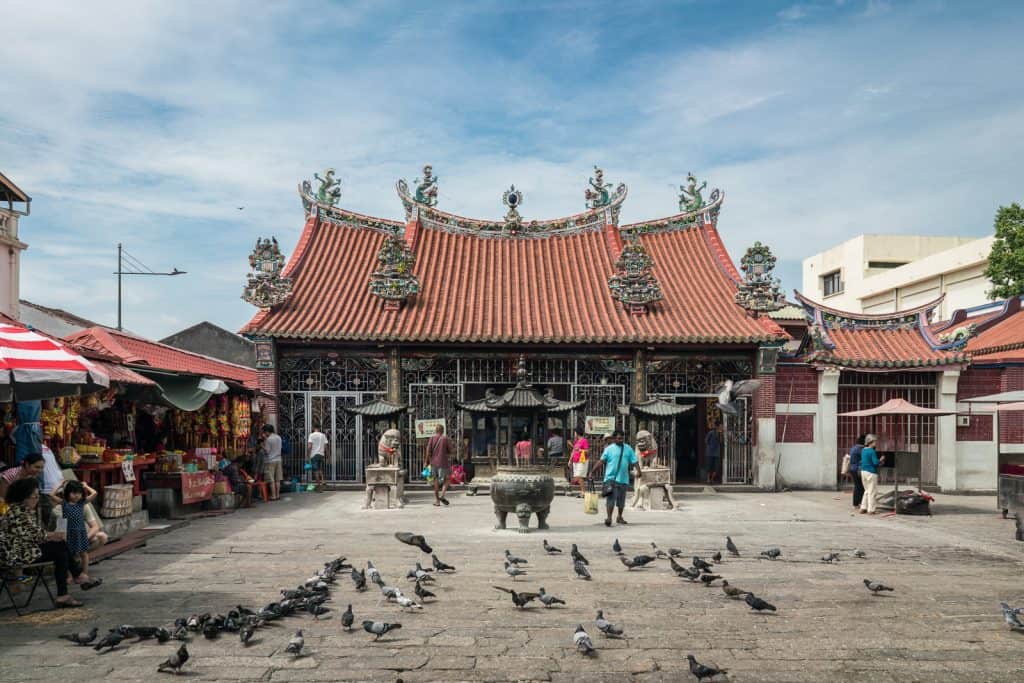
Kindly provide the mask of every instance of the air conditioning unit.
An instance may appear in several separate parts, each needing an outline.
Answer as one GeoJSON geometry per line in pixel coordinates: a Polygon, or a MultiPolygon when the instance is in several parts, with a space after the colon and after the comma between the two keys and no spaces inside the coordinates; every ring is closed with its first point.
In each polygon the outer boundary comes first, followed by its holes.
{"type": "Polygon", "coordinates": [[[971,415],[956,415],[956,423],[957,427],[969,427],[970,423],[971,415]]]}

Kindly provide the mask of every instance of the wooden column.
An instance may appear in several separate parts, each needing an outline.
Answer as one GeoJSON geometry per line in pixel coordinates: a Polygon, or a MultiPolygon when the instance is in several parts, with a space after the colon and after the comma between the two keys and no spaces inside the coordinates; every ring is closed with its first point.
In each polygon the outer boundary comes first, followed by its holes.
{"type": "Polygon", "coordinates": [[[398,346],[389,348],[388,353],[388,383],[387,400],[393,403],[402,403],[401,390],[401,360],[398,346]]]}
{"type": "MultiPolygon", "coordinates": [[[[634,372],[630,401],[636,403],[647,400],[646,380],[647,355],[645,349],[635,349],[633,362],[634,372]]],[[[627,442],[631,442],[639,428],[638,419],[631,412],[627,427],[628,431],[627,436],[627,442]]]]}

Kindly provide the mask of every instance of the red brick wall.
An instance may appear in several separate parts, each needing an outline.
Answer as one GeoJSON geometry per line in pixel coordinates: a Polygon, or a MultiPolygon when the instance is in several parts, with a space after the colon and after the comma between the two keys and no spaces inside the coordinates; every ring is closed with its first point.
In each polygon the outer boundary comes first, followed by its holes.
{"type": "Polygon", "coordinates": [[[757,378],[762,382],[760,386],[754,395],[754,413],[756,418],[770,418],[775,416],[776,390],[776,375],[762,375],[757,378]]]}
{"type": "MultiPolygon", "coordinates": [[[[1019,444],[1024,443],[1024,412],[1018,411],[999,414],[999,425],[1000,443],[1019,444]]],[[[1003,368],[999,391],[1015,391],[1024,389],[1024,367],[1009,367],[1003,368]]],[[[996,393],[994,389],[991,393],[996,393]]]]}
{"type": "Polygon", "coordinates": [[[1001,369],[970,368],[959,376],[957,391],[957,400],[962,401],[966,399],[998,392],[1001,380],[1001,369]]]}
{"type": "Polygon", "coordinates": [[[257,369],[257,378],[259,390],[274,397],[271,401],[265,398],[261,399],[261,407],[263,407],[263,421],[266,423],[276,424],[277,406],[277,369],[257,369]]]}
{"type": "Polygon", "coordinates": [[[779,414],[776,419],[776,443],[814,443],[814,415],[779,414]]]}
{"type": "Polygon", "coordinates": [[[970,417],[970,425],[967,427],[956,427],[956,437],[957,441],[991,441],[993,433],[993,417],[989,415],[972,414],[970,417]]]}
{"type": "Polygon", "coordinates": [[[775,393],[777,401],[785,403],[804,404],[816,404],[818,400],[818,371],[809,366],[795,365],[778,365],[775,393]]]}

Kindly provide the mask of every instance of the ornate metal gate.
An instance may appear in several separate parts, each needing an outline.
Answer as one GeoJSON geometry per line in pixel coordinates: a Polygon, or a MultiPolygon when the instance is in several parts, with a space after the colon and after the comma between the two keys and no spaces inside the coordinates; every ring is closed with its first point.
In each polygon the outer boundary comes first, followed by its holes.
{"type": "Polygon", "coordinates": [[[724,420],[723,429],[724,434],[723,445],[722,484],[741,484],[750,483],[752,476],[752,457],[753,453],[752,436],[752,418],[748,398],[744,397],[733,403],[737,409],[737,415],[722,415],[724,420]]]}
{"type": "Polygon", "coordinates": [[[572,401],[586,399],[587,403],[580,409],[574,412],[573,419],[573,424],[583,424],[585,415],[602,416],[615,416],[617,428],[624,429],[624,417],[619,414],[618,408],[626,402],[626,386],[622,384],[577,384],[572,386],[572,401]]]}
{"type": "Polygon", "coordinates": [[[319,424],[323,433],[328,437],[328,455],[325,465],[325,478],[330,481],[349,482],[363,482],[365,464],[372,461],[377,445],[372,423],[343,410],[342,406],[360,404],[385,395],[379,392],[282,392],[279,401],[279,428],[283,437],[289,440],[290,449],[285,461],[286,476],[303,478],[308,434],[312,432],[314,424],[319,424]]]}
{"type": "Polygon", "coordinates": [[[405,466],[408,472],[407,476],[410,481],[423,481],[422,474],[426,443],[426,439],[415,439],[415,419],[445,419],[447,434],[458,443],[462,430],[462,412],[455,404],[463,398],[462,384],[454,383],[411,383],[407,385],[408,402],[416,408],[416,413],[409,416],[409,428],[410,442],[404,450],[405,466]]]}

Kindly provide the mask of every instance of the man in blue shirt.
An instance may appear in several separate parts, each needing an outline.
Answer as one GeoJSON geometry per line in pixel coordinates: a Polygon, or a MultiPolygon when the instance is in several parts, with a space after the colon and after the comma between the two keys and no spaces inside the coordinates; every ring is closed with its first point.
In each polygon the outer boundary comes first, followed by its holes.
{"type": "Polygon", "coordinates": [[[612,443],[607,446],[600,457],[603,468],[603,481],[606,487],[610,487],[610,493],[606,498],[606,514],[605,526],[611,526],[613,508],[618,507],[617,524],[628,524],[623,516],[626,494],[629,484],[630,468],[635,467],[638,476],[640,472],[640,465],[636,454],[630,446],[624,443],[624,433],[620,430],[616,430],[612,436],[612,443]]]}

